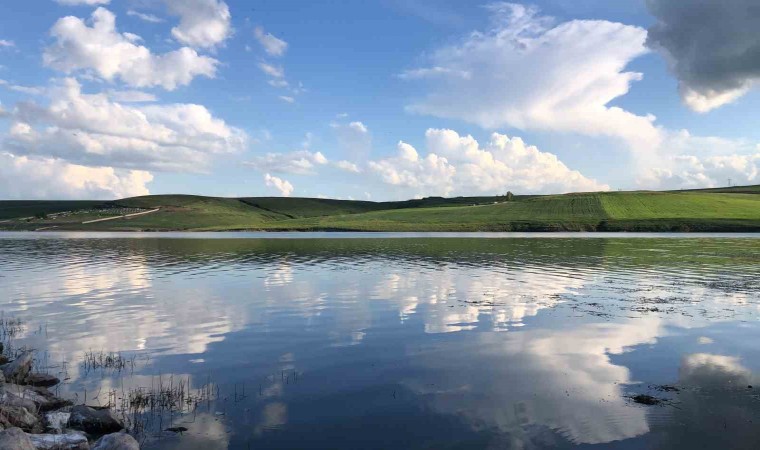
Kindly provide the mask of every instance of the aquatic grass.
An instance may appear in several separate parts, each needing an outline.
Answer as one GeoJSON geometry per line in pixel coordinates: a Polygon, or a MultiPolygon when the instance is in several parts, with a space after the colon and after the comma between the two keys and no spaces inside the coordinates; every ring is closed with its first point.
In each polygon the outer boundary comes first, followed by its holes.
{"type": "Polygon", "coordinates": [[[160,375],[152,378],[151,386],[132,388],[126,391],[113,390],[109,394],[108,406],[112,408],[122,419],[128,432],[135,434],[160,433],[164,430],[165,421],[171,428],[175,417],[196,413],[200,405],[205,403],[210,410],[210,403],[219,398],[219,388],[207,378],[206,383],[197,389],[193,389],[190,376],[184,377],[164,376],[160,375]]]}
{"type": "Polygon", "coordinates": [[[127,369],[134,371],[136,355],[132,355],[127,357],[118,352],[106,352],[102,351],[96,352],[91,350],[84,353],[83,358],[82,366],[86,374],[92,371],[99,370],[110,370],[116,372],[120,372],[127,369]]]}

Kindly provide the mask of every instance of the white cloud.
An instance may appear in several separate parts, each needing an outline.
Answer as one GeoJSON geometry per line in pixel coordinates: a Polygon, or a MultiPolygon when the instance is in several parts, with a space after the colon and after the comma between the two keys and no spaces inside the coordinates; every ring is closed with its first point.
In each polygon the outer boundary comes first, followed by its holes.
{"type": "Polygon", "coordinates": [[[329,161],[321,152],[313,152],[308,150],[310,143],[311,135],[308,133],[303,145],[304,150],[285,153],[268,153],[262,156],[257,156],[248,161],[244,162],[244,164],[262,172],[283,173],[298,175],[324,175],[323,170],[327,168],[334,168],[345,172],[356,173],[362,172],[362,170],[358,165],[345,160],[333,162],[329,161]]]}
{"type": "Polygon", "coordinates": [[[466,71],[458,71],[443,67],[435,66],[436,67],[412,69],[404,71],[398,75],[398,78],[406,80],[421,79],[439,76],[451,76],[460,77],[464,79],[469,79],[471,76],[470,72],[466,71]]]}
{"type": "Polygon", "coordinates": [[[348,128],[359,133],[363,133],[364,134],[368,133],[368,129],[362,122],[358,121],[355,121],[348,124],[348,128]]]}
{"type": "Polygon", "coordinates": [[[100,199],[121,198],[149,194],[148,183],[154,178],[149,172],[137,170],[119,170],[109,167],[87,167],[68,163],[60,159],[19,156],[5,152],[0,152],[0,190],[5,198],[26,199],[81,199],[85,198],[100,199]]]}
{"type": "MultiPolygon", "coordinates": [[[[277,78],[284,78],[284,70],[281,66],[277,66],[263,62],[259,62],[258,66],[262,72],[272,77],[277,78]]],[[[288,86],[286,82],[284,86],[288,86]]]]}
{"type": "Polygon", "coordinates": [[[650,161],[648,165],[640,169],[637,181],[640,186],[649,189],[660,189],[703,188],[727,186],[729,178],[733,185],[760,184],[760,145],[755,142],[739,139],[730,139],[715,137],[694,136],[685,130],[665,132],[660,156],[650,161]]]}
{"type": "Polygon", "coordinates": [[[0,78],[0,86],[4,86],[8,89],[30,95],[40,95],[44,93],[45,89],[41,87],[35,86],[26,86],[14,84],[0,78]]]}
{"type": "Polygon", "coordinates": [[[228,125],[222,120],[213,116],[204,106],[193,104],[174,104],[128,105],[112,102],[107,94],[85,94],[76,80],[66,79],[50,89],[50,104],[45,106],[27,102],[18,104],[12,116],[13,124],[6,145],[17,154],[33,154],[62,158],[79,164],[128,168],[188,171],[204,171],[213,156],[237,152],[245,148],[247,137],[243,131],[228,125]]]}
{"type": "Polygon", "coordinates": [[[267,186],[276,188],[280,192],[281,196],[288,197],[291,195],[294,189],[293,185],[289,182],[280,178],[271,175],[267,173],[264,178],[267,186]]]}
{"type": "Polygon", "coordinates": [[[15,45],[14,41],[2,39],[0,39],[0,48],[6,48],[15,47],[15,45]]]}
{"type": "Polygon", "coordinates": [[[54,0],[58,3],[62,5],[72,6],[79,5],[86,5],[90,6],[97,5],[106,5],[110,3],[110,0],[54,0]]]}
{"type": "Polygon", "coordinates": [[[361,169],[355,164],[345,160],[340,160],[335,163],[335,167],[336,167],[341,170],[354,173],[360,173],[361,169]]]}
{"type": "Polygon", "coordinates": [[[619,107],[607,106],[611,101],[627,93],[632,82],[640,79],[642,74],[623,71],[630,61],[647,52],[645,45],[646,31],[642,28],[600,20],[574,20],[554,25],[553,19],[540,16],[537,9],[514,4],[498,3],[489,7],[493,14],[490,28],[482,32],[473,32],[457,44],[437,49],[429,58],[432,67],[407,72],[407,78],[427,79],[428,95],[407,107],[409,111],[441,117],[460,119],[491,129],[508,126],[526,130],[530,129],[579,133],[592,136],[610,136],[622,139],[638,151],[647,151],[657,147],[660,138],[658,130],[653,126],[654,116],[638,116],[619,107]]]}
{"type": "Polygon", "coordinates": [[[705,112],[734,101],[745,94],[760,81],[760,37],[757,32],[757,0],[647,0],[646,5],[657,21],[648,31],[647,45],[659,51],[665,58],[679,82],[679,90],[684,103],[695,111],[705,112]]]}
{"type": "Polygon", "coordinates": [[[278,38],[272,34],[265,32],[263,28],[258,25],[254,30],[254,36],[267,54],[277,57],[284,55],[287,49],[288,45],[284,40],[278,38]]]}
{"type": "Polygon", "coordinates": [[[135,90],[112,90],[108,92],[108,96],[116,102],[132,103],[153,102],[157,101],[157,97],[151,93],[135,90]]]}
{"type": "Polygon", "coordinates": [[[432,195],[449,195],[453,190],[453,179],[456,174],[456,168],[448,163],[447,159],[432,153],[420,159],[415,149],[410,145],[403,142],[398,142],[398,156],[382,160],[369,162],[369,169],[381,177],[383,182],[391,185],[413,189],[417,193],[423,191],[428,192],[432,195]]]}
{"type": "MultiPolygon", "coordinates": [[[[274,87],[280,88],[284,88],[289,86],[289,84],[286,80],[280,79],[271,79],[273,80],[268,80],[268,84],[269,84],[274,87]]],[[[265,69],[261,68],[263,72],[269,74],[270,68],[265,69]]],[[[277,73],[277,71],[275,67],[273,73],[277,73]]]]}
{"type": "Polygon", "coordinates": [[[228,6],[224,1],[216,0],[165,0],[170,13],[180,17],[180,24],[172,29],[172,35],[179,41],[190,46],[202,48],[213,48],[221,44],[232,34],[231,17],[228,6]]]}
{"type": "Polygon", "coordinates": [[[349,123],[342,123],[334,122],[330,124],[336,135],[339,145],[345,156],[345,159],[353,161],[365,161],[369,156],[372,146],[372,141],[370,132],[366,125],[359,121],[353,121],[349,123]]]}
{"type": "Polygon", "coordinates": [[[748,82],[739,87],[732,89],[718,90],[707,88],[696,90],[684,84],[680,85],[680,93],[683,101],[688,107],[697,112],[704,113],[734,101],[746,94],[754,82],[748,82]]]}
{"type": "Polygon", "coordinates": [[[727,186],[729,179],[732,185],[745,185],[760,184],[760,151],[752,155],[738,155],[716,156],[701,158],[691,155],[681,155],[673,157],[668,161],[666,166],[653,168],[641,175],[640,184],[652,189],[709,188],[727,186]]]}
{"type": "Polygon", "coordinates": [[[153,23],[161,23],[165,21],[163,19],[154,15],[133,10],[128,10],[126,15],[136,17],[146,22],[153,23]]]}
{"type": "Polygon", "coordinates": [[[295,98],[291,96],[279,96],[279,99],[287,103],[295,103],[295,98]]]}
{"type": "Polygon", "coordinates": [[[267,153],[266,155],[255,157],[245,164],[263,172],[283,173],[305,175],[309,175],[314,174],[317,166],[326,165],[328,162],[327,158],[320,152],[311,152],[307,150],[302,150],[298,151],[285,153],[267,153]]]}
{"type": "Polygon", "coordinates": [[[608,186],[586,177],[577,171],[571,170],[554,155],[525,144],[520,138],[510,138],[503,134],[493,133],[489,142],[483,148],[472,136],[461,136],[453,130],[430,129],[425,133],[428,151],[423,158],[414,147],[404,142],[399,142],[396,157],[370,162],[368,167],[386,183],[422,195],[455,195],[502,194],[508,190],[524,193],[551,193],[608,190],[608,186]]]}
{"type": "Polygon", "coordinates": [[[69,16],[59,19],[49,32],[56,42],[46,48],[43,55],[43,60],[46,65],[69,74],[78,71],[84,71],[110,81],[118,78],[131,86],[142,87],[160,86],[169,90],[189,84],[195,76],[215,77],[216,68],[219,63],[216,59],[200,55],[193,49],[186,47],[162,54],[154,54],[147,48],[135,43],[138,39],[130,33],[120,33],[116,30],[114,14],[106,9],[100,7],[92,13],[90,26],[80,18],[69,16]]]}

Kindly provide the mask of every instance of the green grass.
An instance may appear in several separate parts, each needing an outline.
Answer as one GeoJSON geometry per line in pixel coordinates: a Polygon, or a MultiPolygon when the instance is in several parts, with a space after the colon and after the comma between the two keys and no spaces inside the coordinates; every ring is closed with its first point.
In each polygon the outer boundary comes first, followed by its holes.
{"type": "Polygon", "coordinates": [[[760,230],[760,196],[745,194],[734,194],[687,192],[664,193],[654,192],[633,192],[629,193],[601,193],[540,196],[492,205],[440,208],[425,208],[379,211],[355,215],[343,215],[267,223],[264,227],[270,229],[319,230],[400,231],[586,231],[606,230],[611,231],[721,231],[760,230]]]}
{"type": "MultiPolygon", "coordinates": [[[[734,187],[732,192],[715,190],[656,192],[641,191],[534,196],[516,196],[514,201],[505,202],[503,197],[462,197],[447,199],[437,197],[399,202],[377,202],[298,198],[225,198],[179,195],[148,196],[131,198],[110,202],[40,202],[38,206],[62,212],[64,207],[90,209],[98,205],[100,211],[72,215],[56,219],[11,220],[0,224],[4,229],[36,229],[54,226],[58,229],[97,230],[189,230],[198,231],[221,230],[273,230],[443,231],[760,231],[760,194],[760,187],[734,187]],[[129,218],[82,225],[82,218],[91,216],[106,217],[118,208],[140,208],[144,210],[160,208],[159,212],[129,218]]],[[[14,211],[23,217],[36,214],[33,202],[0,202],[0,211],[14,211]]]]}
{"type": "Polygon", "coordinates": [[[298,218],[360,213],[384,209],[382,205],[376,202],[362,201],[349,201],[329,199],[299,198],[259,197],[257,198],[241,198],[240,200],[245,203],[254,207],[286,216],[288,218],[298,218]]]}
{"type": "Polygon", "coordinates": [[[194,196],[152,196],[127,199],[114,202],[118,206],[143,208],[147,209],[160,208],[159,212],[129,218],[76,226],[80,229],[129,230],[204,230],[227,229],[248,229],[261,227],[265,223],[269,221],[286,219],[287,216],[251,206],[237,199],[194,196]]]}
{"type": "Polygon", "coordinates": [[[16,201],[0,201],[0,220],[23,217],[31,217],[40,214],[47,214],[65,211],[85,209],[94,207],[103,203],[102,201],[16,201]]]}
{"type": "Polygon", "coordinates": [[[756,219],[760,218],[760,196],[749,194],[734,194],[697,192],[667,193],[652,192],[650,193],[612,193],[600,195],[603,208],[610,219],[697,219],[756,219]]]}
{"type": "Polygon", "coordinates": [[[574,230],[585,229],[588,225],[598,223],[604,216],[598,197],[594,195],[568,195],[539,197],[518,201],[487,205],[414,208],[378,211],[354,215],[343,215],[268,223],[264,228],[275,229],[339,229],[377,231],[499,231],[537,227],[574,230]]]}

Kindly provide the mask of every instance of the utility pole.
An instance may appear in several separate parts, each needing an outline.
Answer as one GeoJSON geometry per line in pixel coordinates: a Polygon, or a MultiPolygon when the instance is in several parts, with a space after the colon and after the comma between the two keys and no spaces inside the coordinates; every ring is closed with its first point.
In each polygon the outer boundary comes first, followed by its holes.
{"type": "Polygon", "coordinates": [[[728,187],[731,187],[731,182],[732,182],[731,178],[728,178],[728,187]]]}

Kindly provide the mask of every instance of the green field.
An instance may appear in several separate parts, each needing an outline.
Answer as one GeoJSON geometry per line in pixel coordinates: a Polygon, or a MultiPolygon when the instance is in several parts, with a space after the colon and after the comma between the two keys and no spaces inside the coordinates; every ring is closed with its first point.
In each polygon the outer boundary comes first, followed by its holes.
{"type": "Polygon", "coordinates": [[[397,202],[376,202],[321,199],[265,197],[225,198],[179,195],[145,196],[106,202],[0,202],[0,228],[8,230],[49,230],[167,231],[174,230],[203,231],[241,230],[292,231],[637,231],[760,231],[760,186],[745,186],[719,189],[660,192],[606,192],[535,196],[515,196],[510,202],[504,197],[461,197],[448,199],[437,197],[397,202]],[[81,222],[102,218],[116,219],[89,223],[81,222]],[[139,213],[132,217],[119,217],[129,213],[139,213]]]}

